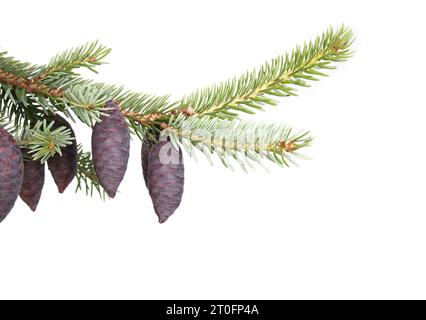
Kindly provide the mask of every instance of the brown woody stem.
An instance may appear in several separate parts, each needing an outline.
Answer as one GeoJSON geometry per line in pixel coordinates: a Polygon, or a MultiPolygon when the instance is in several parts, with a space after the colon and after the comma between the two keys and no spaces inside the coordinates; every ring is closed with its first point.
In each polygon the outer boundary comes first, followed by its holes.
{"type": "Polygon", "coordinates": [[[0,69],[0,82],[3,82],[13,86],[19,87],[24,89],[30,93],[40,93],[50,97],[57,98],[62,98],[64,93],[63,91],[59,89],[51,88],[39,82],[38,80],[25,78],[16,76],[4,70],[0,69]]]}

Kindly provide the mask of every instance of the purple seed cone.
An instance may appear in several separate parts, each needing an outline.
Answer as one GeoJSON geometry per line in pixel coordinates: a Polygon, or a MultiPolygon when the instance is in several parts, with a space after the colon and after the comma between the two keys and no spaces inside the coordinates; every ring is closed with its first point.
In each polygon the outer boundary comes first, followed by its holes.
{"type": "Polygon", "coordinates": [[[121,112],[117,103],[113,101],[108,101],[105,106],[112,109],[105,112],[110,116],[103,116],[100,122],[94,125],[92,135],[92,150],[94,166],[95,171],[100,183],[104,188],[110,197],[114,198],[117,190],[123,178],[126,171],[128,162],[130,145],[130,134],[128,126],[121,112]]]}
{"type": "MultiPolygon", "coordinates": [[[[58,188],[59,193],[63,193],[64,191],[75,177],[77,170],[77,143],[75,139],[74,139],[72,144],[65,147],[61,148],[62,155],[56,154],[52,157],[48,159],[48,167],[56,184],[58,188]]],[[[55,122],[51,129],[56,129],[60,127],[65,127],[70,129],[72,137],[76,138],[71,126],[65,119],[58,115],[55,115],[54,120],[55,122]]]]}
{"type": "Polygon", "coordinates": [[[149,193],[153,202],[154,208],[160,223],[165,222],[174,212],[180,205],[183,193],[184,185],[184,166],[182,153],[180,149],[178,151],[174,149],[170,142],[166,141],[161,141],[152,147],[149,154],[147,176],[149,193]]]}
{"type": "Polygon", "coordinates": [[[148,160],[150,151],[152,147],[152,144],[149,143],[144,141],[142,144],[141,153],[141,158],[143,174],[145,185],[148,186],[147,169],[148,171],[148,160]]]}
{"type": "Polygon", "coordinates": [[[32,211],[36,211],[37,206],[40,199],[45,179],[45,166],[40,161],[28,160],[24,160],[24,174],[22,186],[19,194],[22,200],[30,207],[32,211]]]}
{"type": "Polygon", "coordinates": [[[18,196],[21,188],[23,177],[23,160],[21,151],[13,137],[4,129],[0,127],[0,223],[4,220],[13,207],[18,196]]]}

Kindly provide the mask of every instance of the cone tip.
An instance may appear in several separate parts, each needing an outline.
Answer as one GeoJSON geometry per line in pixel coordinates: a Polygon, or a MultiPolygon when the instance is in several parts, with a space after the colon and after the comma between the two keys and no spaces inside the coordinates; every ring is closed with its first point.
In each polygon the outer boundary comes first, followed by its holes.
{"type": "Polygon", "coordinates": [[[20,196],[23,202],[34,212],[35,212],[38,205],[38,201],[34,203],[31,202],[31,200],[29,200],[24,197],[20,194],[20,196]]]}
{"type": "Polygon", "coordinates": [[[160,224],[162,224],[167,221],[169,217],[159,217],[159,219],[158,220],[160,224]]]}

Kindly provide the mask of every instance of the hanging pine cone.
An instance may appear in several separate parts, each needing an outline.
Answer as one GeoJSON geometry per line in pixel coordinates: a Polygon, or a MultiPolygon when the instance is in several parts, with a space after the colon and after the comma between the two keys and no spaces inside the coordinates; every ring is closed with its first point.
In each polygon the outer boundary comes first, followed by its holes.
{"type": "Polygon", "coordinates": [[[147,172],[148,168],[148,160],[150,151],[152,147],[152,144],[148,142],[144,141],[142,144],[141,153],[141,158],[143,174],[145,185],[148,186],[147,172]]]}
{"type": "Polygon", "coordinates": [[[184,168],[182,152],[179,147],[178,153],[174,148],[169,141],[161,141],[152,147],[149,154],[148,161],[147,177],[148,183],[148,189],[157,215],[160,223],[164,222],[171,216],[181,203],[184,185],[184,168]]]}
{"type": "Polygon", "coordinates": [[[129,156],[130,140],[130,134],[128,126],[121,112],[117,103],[109,100],[106,104],[106,108],[112,109],[105,112],[109,115],[101,118],[102,121],[96,124],[93,129],[92,136],[92,152],[95,171],[100,183],[104,188],[110,197],[113,199],[126,171],[129,156]]]}
{"type": "Polygon", "coordinates": [[[55,122],[51,129],[56,129],[60,127],[66,127],[71,131],[71,135],[74,139],[71,145],[66,146],[61,149],[62,155],[56,154],[52,157],[48,159],[48,167],[51,172],[53,178],[58,188],[59,193],[63,193],[64,191],[74,178],[76,174],[77,170],[77,143],[75,139],[75,135],[70,124],[63,118],[59,115],[55,115],[54,120],[55,122]]]}
{"type": "Polygon", "coordinates": [[[30,207],[32,211],[36,211],[37,206],[40,199],[45,179],[45,166],[40,161],[28,160],[24,160],[24,173],[22,186],[19,194],[22,200],[30,207]]]}
{"type": "Polygon", "coordinates": [[[0,127],[0,223],[7,216],[13,207],[19,193],[22,184],[23,176],[23,165],[22,154],[20,149],[11,135],[4,129],[0,127]]]}

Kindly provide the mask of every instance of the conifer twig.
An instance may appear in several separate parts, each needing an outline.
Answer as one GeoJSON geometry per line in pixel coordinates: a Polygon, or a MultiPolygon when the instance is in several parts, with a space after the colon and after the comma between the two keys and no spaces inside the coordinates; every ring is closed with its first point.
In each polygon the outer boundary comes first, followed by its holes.
{"type": "Polygon", "coordinates": [[[297,87],[309,87],[309,81],[317,81],[322,76],[327,76],[323,70],[334,69],[333,62],[343,62],[353,54],[349,48],[353,41],[353,35],[350,29],[343,26],[336,30],[331,28],[322,35],[301,47],[297,47],[290,53],[280,56],[261,66],[259,70],[255,70],[217,85],[197,91],[183,98],[177,108],[191,108],[201,116],[208,115],[231,119],[237,117],[239,112],[254,113],[258,110],[263,110],[265,105],[277,105],[276,97],[284,97],[295,96],[297,87]]]}
{"type": "Polygon", "coordinates": [[[103,60],[111,51],[111,49],[101,45],[97,41],[92,43],[87,43],[79,47],[68,50],[53,57],[47,65],[40,67],[35,76],[34,79],[38,81],[44,80],[49,76],[59,73],[72,73],[74,69],[84,67],[95,73],[98,73],[95,67],[105,63],[103,60]]]}
{"type": "Polygon", "coordinates": [[[189,155],[195,156],[193,150],[197,149],[206,156],[210,163],[213,163],[211,157],[216,154],[225,166],[233,168],[231,160],[235,160],[246,172],[248,167],[252,167],[250,161],[259,163],[264,157],[281,166],[287,166],[291,163],[295,164],[294,158],[303,157],[299,152],[300,149],[310,146],[312,141],[312,137],[308,131],[304,132],[295,132],[291,127],[281,124],[279,125],[262,123],[258,124],[251,121],[233,120],[223,120],[207,116],[201,117],[196,116],[188,117],[180,114],[179,116],[171,118],[166,130],[172,143],[177,147],[178,144],[182,145],[189,155]]]}

